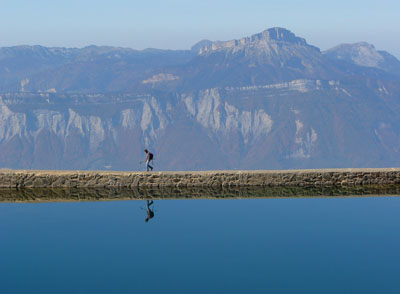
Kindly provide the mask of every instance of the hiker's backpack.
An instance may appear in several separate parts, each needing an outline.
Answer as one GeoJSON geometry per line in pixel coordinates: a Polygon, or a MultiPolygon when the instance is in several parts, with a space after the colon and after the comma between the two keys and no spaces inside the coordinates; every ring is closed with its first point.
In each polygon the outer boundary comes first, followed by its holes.
{"type": "Polygon", "coordinates": [[[149,152],[149,161],[153,160],[154,155],[152,154],[154,153],[149,152]]]}

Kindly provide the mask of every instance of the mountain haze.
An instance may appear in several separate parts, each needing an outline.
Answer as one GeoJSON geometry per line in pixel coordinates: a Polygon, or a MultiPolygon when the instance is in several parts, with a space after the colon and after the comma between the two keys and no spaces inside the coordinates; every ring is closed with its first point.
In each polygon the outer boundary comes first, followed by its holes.
{"type": "Polygon", "coordinates": [[[388,52],[377,50],[369,43],[342,44],[323,52],[286,29],[273,28],[239,40],[221,41],[202,40],[189,50],[180,51],[149,49],[140,51],[127,48],[89,46],[84,48],[49,48],[37,46],[0,47],[0,167],[23,168],[137,170],[145,147],[155,151],[157,169],[175,170],[222,169],[253,169],[396,166],[400,164],[400,62],[388,52]]]}

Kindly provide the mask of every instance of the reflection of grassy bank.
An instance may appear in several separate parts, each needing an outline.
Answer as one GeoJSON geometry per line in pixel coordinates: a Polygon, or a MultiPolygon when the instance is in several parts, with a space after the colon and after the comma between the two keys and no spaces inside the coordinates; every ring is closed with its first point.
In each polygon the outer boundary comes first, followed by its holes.
{"type": "Polygon", "coordinates": [[[232,187],[226,187],[222,188],[212,187],[172,188],[139,188],[131,189],[121,188],[99,189],[53,189],[49,188],[19,189],[0,189],[0,202],[31,202],[64,201],[91,201],[114,200],[158,199],[185,199],[208,198],[258,198],[281,197],[329,197],[352,196],[391,195],[400,195],[400,186],[396,185],[388,185],[384,186],[372,185],[364,186],[340,187],[232,187]]]}

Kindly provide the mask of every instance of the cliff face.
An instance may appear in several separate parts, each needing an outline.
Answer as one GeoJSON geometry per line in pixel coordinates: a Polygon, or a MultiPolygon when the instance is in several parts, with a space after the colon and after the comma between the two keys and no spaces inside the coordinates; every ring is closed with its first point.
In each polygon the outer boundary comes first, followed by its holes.
{"type": "MultiPolygon", "coordinates": [[[[142,157],[142,147],[164,145],[163,141],[171,137],[177,138],[169,143],[178,148],[187,135],[183,127],[194,125],[204,133],[205,141],[210,141],[208,136],[226,138],[239,127],[239,134],[244,137],[245,144],[250,144],[258,138],[269,133],[273,124],[268,114],[262,109],[241,111],[221,98],[218,89],[211,89],[192,94],[185,94],[168,97],[163,101],[153,96],[136,96],[118,97],[108,100],[104,96],[90,97],[82,95],[67,98],[75,101],[64,101],[66,96],[43,94],[24,94],[4,95],[0,101],[0,147],[2,151],[1,165],[16,168],[90,168],[105,169],[114,167],[120,169],[140,168],[138,164],[142,157]],[[14,156],[9,156],[11,151],[14,156]]],[[[182,160],[187,154],[175,155],[174,159],[166,153],[167,158],[159,159],[168,167],[169,157],[173,162],[182,160]]],[[[196,136],[196,140],[189,143],[195,145],[201,143],[203,138],[196,136]]],[[[222,151],[218,150],[214,156],[218,155],[222,151]]],[[[205,160],[200,157],[199,161],[205,160]]]]}
{"type": "Polygon", "coordinates": [[[139,97],[135,96],[119,97],[114,100],[105,101],[103,96],[78,95],[74,97],[66,96],[51,96],[47,94],[19,94],[14,95],[4,95],[1,102],[0,119],[0,140],[3,151],[2,165],[14,167],[63,168],[103,168],[111,167],[109,160],[116,162],[125,162],[126,166],[132,165],[132,158],[139,159],[139,146],[153,142],[165,128],[168,118],[168,104],[162,109],[159,103],[152,97],[139,97]],[[8,156],[9,152],[13,152],[16,156],[8,156]]]}
{"type": "Polygon", "coordinates": [[[393,166],[399,163],[400,127],[398,85],[391,82],[369,83],[355,87],[351,82],[308,80],[295,80],[290,82],[258,86],[214,88],[166,95],[158,93],[147,95],[124,94],[116,95],[50,94],[2,94],[0,102],[0,166],[14,168],[143,170],[139,163],[143,158],[143,148],[148,147],[155,152],[155,168],[168,170],[181,169],[188,170],[211,169],[247,169],[337,167],[393,166]]]}

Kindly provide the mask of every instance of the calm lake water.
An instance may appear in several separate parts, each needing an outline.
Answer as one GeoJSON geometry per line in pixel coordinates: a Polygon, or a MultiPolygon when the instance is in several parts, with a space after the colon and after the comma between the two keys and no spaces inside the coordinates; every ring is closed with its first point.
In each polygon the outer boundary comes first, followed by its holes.
{"type": "Polygon", "coordinates": [[[155,216],[147,221],[146,201],[57,202],[53,203],[0,203],[0,293],[248,293],[400,293],[400,197],[351,197],[345,198],[297,198],[198,200],[155,200],[151,207],[155,216]]]}

